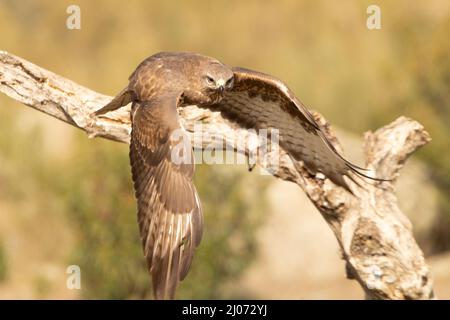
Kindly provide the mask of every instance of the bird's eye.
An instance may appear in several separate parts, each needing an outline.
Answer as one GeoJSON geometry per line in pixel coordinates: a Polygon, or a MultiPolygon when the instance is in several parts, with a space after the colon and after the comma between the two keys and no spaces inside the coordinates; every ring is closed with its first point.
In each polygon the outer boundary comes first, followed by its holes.
{"type": "Polygon", "coordinates": [[[231,88],[233,86],[234,80],[233,78],[229,78],[231,79],[227,80],[226,84],[225,84],[227,88],[231,88]]]}
{"type": "Polygon", "coordinates": [[[213,78],[209,76],[206,76],[205,78],[207,83],[210,85],[214,84],[215,82],[213,78]]]}

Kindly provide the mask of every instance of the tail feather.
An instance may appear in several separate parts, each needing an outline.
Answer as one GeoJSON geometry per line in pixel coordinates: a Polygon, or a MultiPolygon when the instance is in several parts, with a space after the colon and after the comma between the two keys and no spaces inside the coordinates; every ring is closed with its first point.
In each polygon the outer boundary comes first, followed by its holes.
{"type": "Polygon", "coordinates": [[[106,105],[94,113],[97,116],[108,112],[113,111],[129,104],[132,100],[131,93],[128,88],[129,87],[126,87],[115,97],[106,105]]]}

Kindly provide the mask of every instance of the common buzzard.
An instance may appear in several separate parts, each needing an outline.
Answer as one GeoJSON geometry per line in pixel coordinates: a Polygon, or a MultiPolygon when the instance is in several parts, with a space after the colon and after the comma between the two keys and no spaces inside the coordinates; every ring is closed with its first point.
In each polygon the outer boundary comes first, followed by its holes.
{"type": "Polygon", "coordinates": [[[280,146],[290,155],[294,162],[303,162],[310,171],[322,173],[336,184],[350,191],[344,175],[353,180],[351,174],[365,176],[360,169],[343,158],[335,149],[307,109],[294,95],[283,82],[269,75],[242,68],[232,68],[223,64],[216,59],[193,53],[164,52],[153,55],[142,62],[129,78],[129,84],[111,102],[94,114],[99,115],[132,103],[131,119],[132,123],[130,158],[135,191],[138,207],[138,220],[144,252],[153,283],[154,294],[157,299],[173,298],[179,281],[183,280],[188,272],[194,252],[202,237],[203,220],[201,204],[193,182],[194,169],[192,149],[187,157],[191,160],[176,164],[171,159],[171,150],[179,141],[170,137],[172,133],[181,128],[177,108],[186,105],[195,105],[221,112],[222,116],[242,127],[255,129],[274,128],[279,130],[280,146]]]}

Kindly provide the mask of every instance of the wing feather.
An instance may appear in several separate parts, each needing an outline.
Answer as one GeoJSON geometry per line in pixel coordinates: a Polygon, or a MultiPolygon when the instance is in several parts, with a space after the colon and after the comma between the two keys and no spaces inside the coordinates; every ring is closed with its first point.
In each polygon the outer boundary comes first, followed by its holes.
{"type": "Polygon", "coordinates": [[[233,68],[235,80],[233,89],[225,93],[224,97],[221,102],[207,107],[215,110],[219,110],[224,117],[246,128],[267,129],[271,128],[279,130],[280,144],[289,154],[297,167],[299,160],[303,162],[308,169],[314,172],[320,171],[335,183],[351,192],[350,188],[344,178],[346,176],[354,180],[350,173],[352,172],[358,175],[368,177],[359,171],[363,169],[351,163],[339,154],[311,113],[283,82],[271,76],[258,72],[242,68],[233,68]]]}
{"type": "Polygon", "coordinates": [[[138,221],[144,252],[149,269],[152,274],[152,279],[155,297],[158,299],[173,298],[179,281],[185,277],[191,263],[195,248],[199,243],[199,237],[202,233],[201,205],[195,188],[192,181],[194,168],[192,149],[189,150],[191,156],[190,163],[174,164],[171,159],[171,150],[176,142],[169,138],[174,129],[180,129],[176,115],[170,115],[170,108],[176,108],[176,99],[161,99],[133,105],[133,124],[131,137],[130,156],[134,185],[138,206],[138,221]]]}

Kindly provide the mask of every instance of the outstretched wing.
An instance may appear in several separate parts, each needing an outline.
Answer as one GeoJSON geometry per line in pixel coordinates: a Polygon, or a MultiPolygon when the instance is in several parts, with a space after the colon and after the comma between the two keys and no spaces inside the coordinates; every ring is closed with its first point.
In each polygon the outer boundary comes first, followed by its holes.
{"type": "Polygon", "coordinates": [[[223,116],[245,128],[253,128],[257,129],[272,128],[279,130],[280,144],[295,161],[303,161],[307,168],[315,172],[320,171],[336,184],[345,188],[350,191],[348,185],[343,177],[346,176],[353,180],[355,179],[348,173],[352,172],[367,177],[357,169],[362,169],[350,163],[339,154],[328,139],[305,106],[300,102],[283,82],[271,76],[251,70],[240,68],[233,68],[235,80],[233,89],[225,93],[223,100],[219,103],[208,107],[215,110],[220,110],[223,116]]]}
{"type": "Polygon", "coordinates": [[[152,276],[154,294],[157,299],[174,298],[177,285],[186,275],[191,263],[195,248],[200,242],[202,234],[202,214],[201,205],[193,181],[194,168],[192,147],[180,148],[179,141],[171,138],[172,133],[176,130],[181,130],[176,109],[177,99],[172,97],[161,97],[140,104],[134,103],[132,111],[133,123],[131,138],[130,157],[134,185],[138,206],[138,219],[141,238],[147,263],[152,276]],[[172,151],[177,148],[184,161],[172,161],[172,151]]]}

